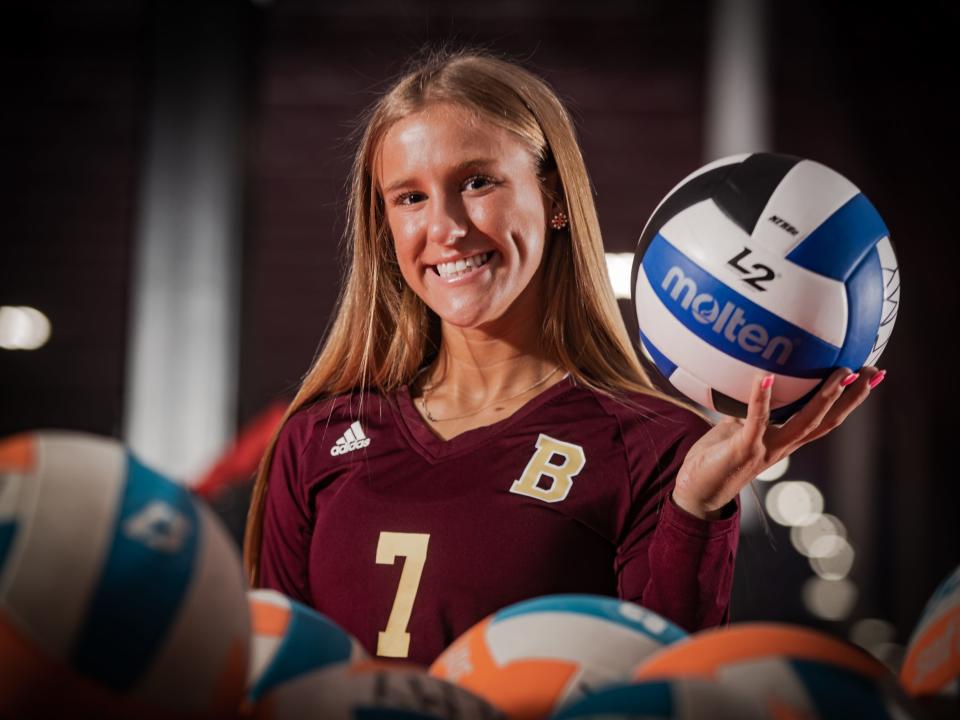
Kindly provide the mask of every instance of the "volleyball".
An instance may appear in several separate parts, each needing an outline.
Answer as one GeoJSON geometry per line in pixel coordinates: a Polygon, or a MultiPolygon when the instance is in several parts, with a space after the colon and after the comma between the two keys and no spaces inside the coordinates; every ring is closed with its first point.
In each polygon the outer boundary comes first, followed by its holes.
{"type": "Polygon", "coordinates": [[[635,680],[645,681],[672,678],[698,678],[714,680],[725,687],[758,703],[771,717],[804,717],[810,720],[836,718],[894,720],[912,715],[913,711],[891,671],[879,661],[856,646],[812,629],[777,623],[743,623],[738,625],[699,632],[683,642],[664,649],[639,664],[633,674],[635,680]]]}
{"type": "Polygon", "coordinates": [[[498,720],[504,715],[487,702],[458,686],[427,674],[425,669],[417,666],[388,665],[371,661],[361,661],[353,664],[335,664],[294,678],[285,685],[282,692],[265,698],[267,703],[260,706],[253,716],[258,720],[269,718],[273,720],[299,720],[303,718],[320,718],[330,720],[498,720]]]}
{"type": "Polygon", "coordinates": [[[240,558],[230,537],[215,516],[183,488],[138,462],[119,442],[87,434],[67,432],[35,432],[0,440],[0,717],[230,717],[242,698],[248,656],[249,618],[240,558]]]}
{"type": "Polygon", "coordinates": [[[900,283],[898,265],[886,226],[871,202],[845,177],[820,163],[787,155],[756,153],[732,156],[710,163],[687,177],[661,201],[642,232],[634,258],[631,287],[643,351],[670,384],[694,402],[723,414],[744,417],[753,381],[758,373],[774,374],[771,418],[779,423],[795,412],[835,368],[874,365],[888,342],[897,315],[900,283]]]}
{"type": "Polygon", "coordinates": [[[662,617],[635,604],[607,597],[587,595],[557,595],[538,598],[509,606],[480,622],[458,638],[434,661],[430,673],[462,686],[502,709],[512,718],[541,718],[598,688],[629,679],[630,670],[640,661],[662,647],[685,637],[686,633],[662,617]]]}
{"type": "Polygon", "coordinates": [[[350,664],[368,657],[359,642],[322,614],[273,590],[261,589],[248,592],[251,614],[252,630],[249,672],[247,682],[247,701],[253,705],[262,698],[281,692],[287,682],[308,672],[339,664],[350,664]]]}
{"type": "Polygon", "coordinates": [[[610,720],[622,718],[641,718],[652,720],[767,720],[767,716],[755,701],[715,682],[694,678],[672,678],[611,687],[591,694],[553,716],[551,720],[610,720]]]}
{"type": "Polygon", "coordinates": [[[960,565],[938,587],[929,600],[910,638],[900,676],[902,683],[909,693],[916,696],[939,695],[960,697],[960,565]]]}

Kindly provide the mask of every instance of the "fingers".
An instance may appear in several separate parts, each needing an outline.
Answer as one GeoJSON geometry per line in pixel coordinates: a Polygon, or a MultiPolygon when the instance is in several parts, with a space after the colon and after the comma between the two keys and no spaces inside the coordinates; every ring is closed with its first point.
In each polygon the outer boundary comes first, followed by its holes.
{"type": "Polygon", "coordinates": [[[772,443],[780,449],[790,453],[800,446],[826,434],[841,424],[851,412],[865,400],[871,389],[882,382],[885,373],[867,365],[858,372],[852,372],[844,367],[834,371],[814,396],[794,415],[773,433],[772,443]]]}
{"type": "Polygon", "coordinates": [[[742,441],[745,449],[748,453],[763,450],[763,440],[769,420],[771,405],[774,375],[768,375],[755,377],[747,409],[747,416],[743,422],[742,441]]]}
{"type": "Polygon", "coordinates": [[[780,448],[790,452],[804,442],[806,438],[816,431],[834,404],[840,397],[844,390],[843,382],[853,373],[847,368],[840,368],[832,373],[809,401],[774,433],[773,441],[780,448]]]}
{"type": "Polygon", "coordinates": [[[876,388],[884,379],[887,371],[871,367],[864,367],[859,373],[857,379],[846,387],[841,396],[834,404],[823,419],[819,426],[804,442],[808,442],[823,436],[843,423],[850,414],[861,404],[866,400],[872,390],[876,388]]]}

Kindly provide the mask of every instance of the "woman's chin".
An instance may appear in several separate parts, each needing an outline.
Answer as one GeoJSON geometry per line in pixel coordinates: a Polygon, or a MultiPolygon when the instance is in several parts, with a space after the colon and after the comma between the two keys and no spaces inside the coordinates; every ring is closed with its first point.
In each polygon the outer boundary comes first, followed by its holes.
{"type": "Polygon", "coordinates": [[[463,329],[474,328],[488,321],[497,315],[494,308],[490,307],[489,294],[469,293],[436,293],[440,297],[424,298],[432,311],[439,317],[443,324],[463,329]]]}
{"type": "Polygon", "coordinates": [[[449,302],[428,304],[445,326],[462,330],[481,330],[494,335],[514,336],[520,328],[517,326],[527,326],[531,324],[535,329],[537,309],[521,298],[514,298],[512,302],[504,302],[502,298],[498,301],[486,293],[481,296],[474,296],[470,298],[458,298],[458,302],[449,302]]]}
{"type": "Polygon", "coordinates": [[[443,324],[452,328],[466,330],[479,328],[489,321],[483,314],[470,311],[458,312],[437,313],[443,324]]]}

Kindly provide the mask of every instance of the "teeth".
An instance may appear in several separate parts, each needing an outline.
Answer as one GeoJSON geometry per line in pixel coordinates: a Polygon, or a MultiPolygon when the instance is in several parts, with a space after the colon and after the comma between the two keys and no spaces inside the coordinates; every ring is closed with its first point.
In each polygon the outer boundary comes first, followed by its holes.
{"type": "Polygon", "coordinates": [[[491,256],[491,252],[485,252],[468,258],[446,263],[441,263],[436,266],[436,270],[440,276],[449,279],[458,277],[467,271],[481,266],[487,262],[491,256]]]}

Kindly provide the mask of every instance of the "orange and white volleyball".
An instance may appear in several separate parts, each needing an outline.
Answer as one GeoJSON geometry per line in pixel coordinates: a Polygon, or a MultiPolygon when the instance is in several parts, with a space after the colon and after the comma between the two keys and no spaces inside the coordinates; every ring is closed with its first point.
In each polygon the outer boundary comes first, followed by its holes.
{"type": "Polygon", "coordinates": [[[633,674],[635,679],[645,681],[673,678],[708,678],[756,702],[769,718],[804,718],[808,720],[856,719],[899,720],[911,717],[915,710],[898,685],[892,672],[879,661],[855,645],[809,628],[777,623],[745,623],[724,628],[703,631],[654,654],[638,665],[633,674]]]}
{"type": "Polygon", "coordinates": [[[274,590],[258,589],[248,592],[252,624],[251,651],[245,705],[245,709],[261,720],[281,718],[272,708],[284,705],[284,696],[288,683],[306,674],[340,665],[350,665],[369,658],[357,640],[324,615],[274,590]]]}
{"type": "Polygon", "coordinates": [[[174,718],[229,717],[235,714],[243,693],[249,646],[249,615],[239,554],[222,524],[184,489],[140,463],[117,441],[84,433],[43,431],[0,440],[0,717],[155,717],[174,718]]]}
{"type": "Polygon", "coordinates": [[[960,565],[938,587],[930,598],[910,639],[900,674],[901,682],[910,694],[916,696],[941,695],[960,696],[960,565]]]}
{"type": "Polygon", "coordinates": [[[543,718],[589,693],[612,684],[629,680],[630,672],[639,661],[668,644],[682,640],[687,633],[660,616],[638,605],[608,597],[588,595],[552,595],[521,602],[507,607],[475,625],[456,640],[435,660],[430,670],[431,674],[451,681],[486,699],[515,720],[543,718]]]}
{"type": "Polygon", "coordinates": [[[685,677],[617,685],[590,694],[551,717],[551,720],[624,720],[628,719],[661,720],[771,720],[756,702],[718,683],[700,678],[685,677]]]}

